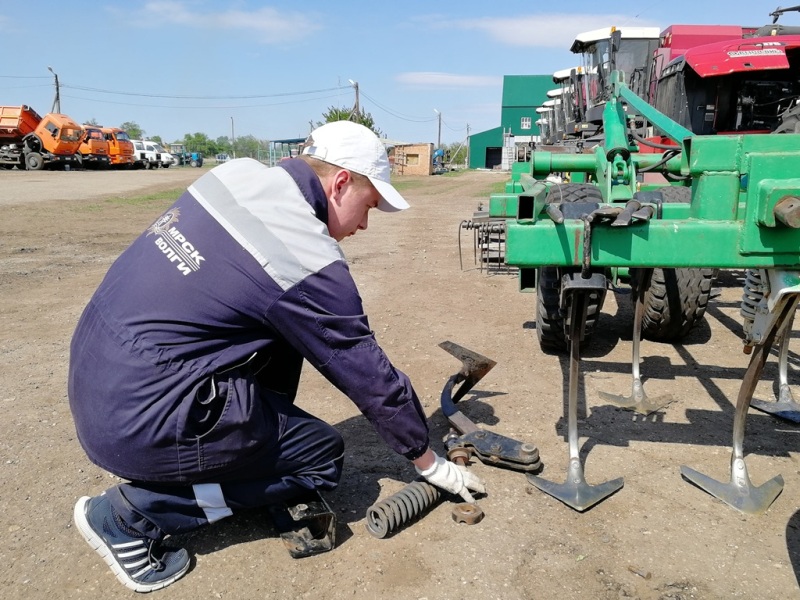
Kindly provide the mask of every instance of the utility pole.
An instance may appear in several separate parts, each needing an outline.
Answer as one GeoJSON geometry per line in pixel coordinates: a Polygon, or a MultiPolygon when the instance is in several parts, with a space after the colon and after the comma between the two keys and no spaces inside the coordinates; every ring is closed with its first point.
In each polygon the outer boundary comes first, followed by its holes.
{"type": "Polygon", "coordinates": [[[437,149],[441,149],[441,134],[442,116],[440,111],[434,108],[434,113],[435,111],[438,117],[438,130],[437,145],[437,149]]]}
{"type": "Polygon", "coordinates": [[[470,126],[468,122],[466,126],[467,140],[466,163],[466,168],[469,168],[470,160],[470,126]]]}
{"type": "Polygon", "coordinates": [[[54,75],[55,81],[55,96],[51,112],[59,114],[61,113],[60,100],[60,89],[58,77],[51,66],[47,66],[48,70],[54,75]]]}
{"type": "Polygon", "coordinates": [[[235,149],[235,145],[234,124],[234,119],[232,115],[231,118],[231,133],[232,145],[231,143],[233,156],[234,160],[236,158],[235,149]]]}
{"type": "Polygon", "coordinates": [[[359,84],[351,79],[348,79],[349,83],[353,86],[355,93],[355,102],[353,110],[350,115],[349,119],[350,121],[359,122],[360,120],[360,109],[359,88],[359,84]]]}

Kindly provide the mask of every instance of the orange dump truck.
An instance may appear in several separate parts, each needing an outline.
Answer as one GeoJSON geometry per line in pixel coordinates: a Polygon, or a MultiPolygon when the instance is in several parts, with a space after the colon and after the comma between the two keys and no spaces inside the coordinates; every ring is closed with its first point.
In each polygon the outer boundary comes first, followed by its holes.
{"type": "Polygon", "coordinates": [[[83,128],[66,115],[53,113],[40,117],[37,112],[27,105],[21,106],[0,106],[0,167],[11,168],[15,166],[21,169],[39,170],[46,166],[56,166],[79,165],[79,159],[77,155],[83,128]]]}
{"type": "Polygon", "coordinates": [[[89,168],[105,168],[110,164],[109,149],[109,143],[106,139],[100,127],[89,125],[83,125],[83,130],[79,152],[83,166],[89,168]]]}
{"type": "Polygon", "coordinates": [[[117,128],[102,127],[101,129],[105,138],[109,145],[109,155],[111,166],[131,167],[134,163],[134,148],[129,136],[124,130],[117,128]]]}

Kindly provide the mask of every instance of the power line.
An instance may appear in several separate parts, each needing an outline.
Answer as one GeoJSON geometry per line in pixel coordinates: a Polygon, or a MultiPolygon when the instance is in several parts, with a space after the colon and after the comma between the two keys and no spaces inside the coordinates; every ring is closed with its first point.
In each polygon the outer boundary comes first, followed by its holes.
{"type": "Polygon", "coordinates": [[[48,76],[24,76],[4,75],[0,75],[0,78],[23,79],[50,79],[50,77],[48,76]]]}
{"type": "Polygon", "coordinates": [[[81,86],[71,85],[62,83],[60,87],[83,91],[116,95],[131,96],[153,98],[171,99],[192,100],[237,100],[271,98],[304,95],[333,91],[340,91],[339,87],[304,91],[254,95],[218,96],[169,95],[163,94],[151,94],[132,92],[110,90],[81,86]]]}
{"type": "Polygon", "coordinates": [[[121,102],[94,98],[90,98],[68,94],[61,94],[65,97],[104,104],[142,107],[149,108],[188,109],[220,109],[243,108],[254,108],[276,106],[308,102],[336,97],[339,95],[328,95],[304,99],[298,99],[282,102],[241,105],[217,105],[211,106],[205,105],[201,106],[195,105],[170,105],[148,104],[121,102]]]}
{"type": "Polygon", "coordinates": [[[429,118],[420,118],[403,115],[383,106],[374,99],[365,93],[364,94],[363,89],[360,92],[362,96],[368,99],[379,108],[385,112],[399,119],[412,122],[424,123],[425,122],[431,122],[437,120],[437,117],[429,118]]]}

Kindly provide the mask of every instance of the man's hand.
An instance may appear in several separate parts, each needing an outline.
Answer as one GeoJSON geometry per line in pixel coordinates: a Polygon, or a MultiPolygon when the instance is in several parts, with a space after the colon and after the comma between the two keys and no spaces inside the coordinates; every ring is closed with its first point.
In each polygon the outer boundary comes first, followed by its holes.
{"type": "Polygon", "coordinates": [[[475,501],[469,490],[485,494],[485,487],[482,481],[475,475],[464,467],[455,464],[433,453],[434,459],[433,464],[424,470],[415,465],[416,472],[426,479],[430,484],[462,497],[465,502],[474,503],[475,501]]]}

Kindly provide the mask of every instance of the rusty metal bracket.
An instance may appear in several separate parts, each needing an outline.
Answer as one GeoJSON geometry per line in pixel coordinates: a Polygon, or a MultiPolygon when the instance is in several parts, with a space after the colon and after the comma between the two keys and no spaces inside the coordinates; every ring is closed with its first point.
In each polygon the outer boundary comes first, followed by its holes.
{"type": "Polygon", "coordinates": [[[462,362],[462,370],[449,378],[442,391],[441,398],[442,411],[456,432],[445,437],[445,445],[449,453],[458,448],[466,449],[486,464],[527,472],[534,472],[540,470],[542,465],[538,450],[534,444],[521,442],[480,428],[464,414],[456,408],[455,404],[496,365],[495,361],[452,342],[446,341],[438,345],[462,362]],[[461,384],[454,393],[453,389],[457,384],[461,384]]]}
{"type": "Polygon", "coordinates": [[[313,491],[290,506],[282,505],[270,505],[268,510],[273,522],[292,558],[301,558],[329,551],[335,547],[335,540],[336,515],[318,491],[313,491]]]}

